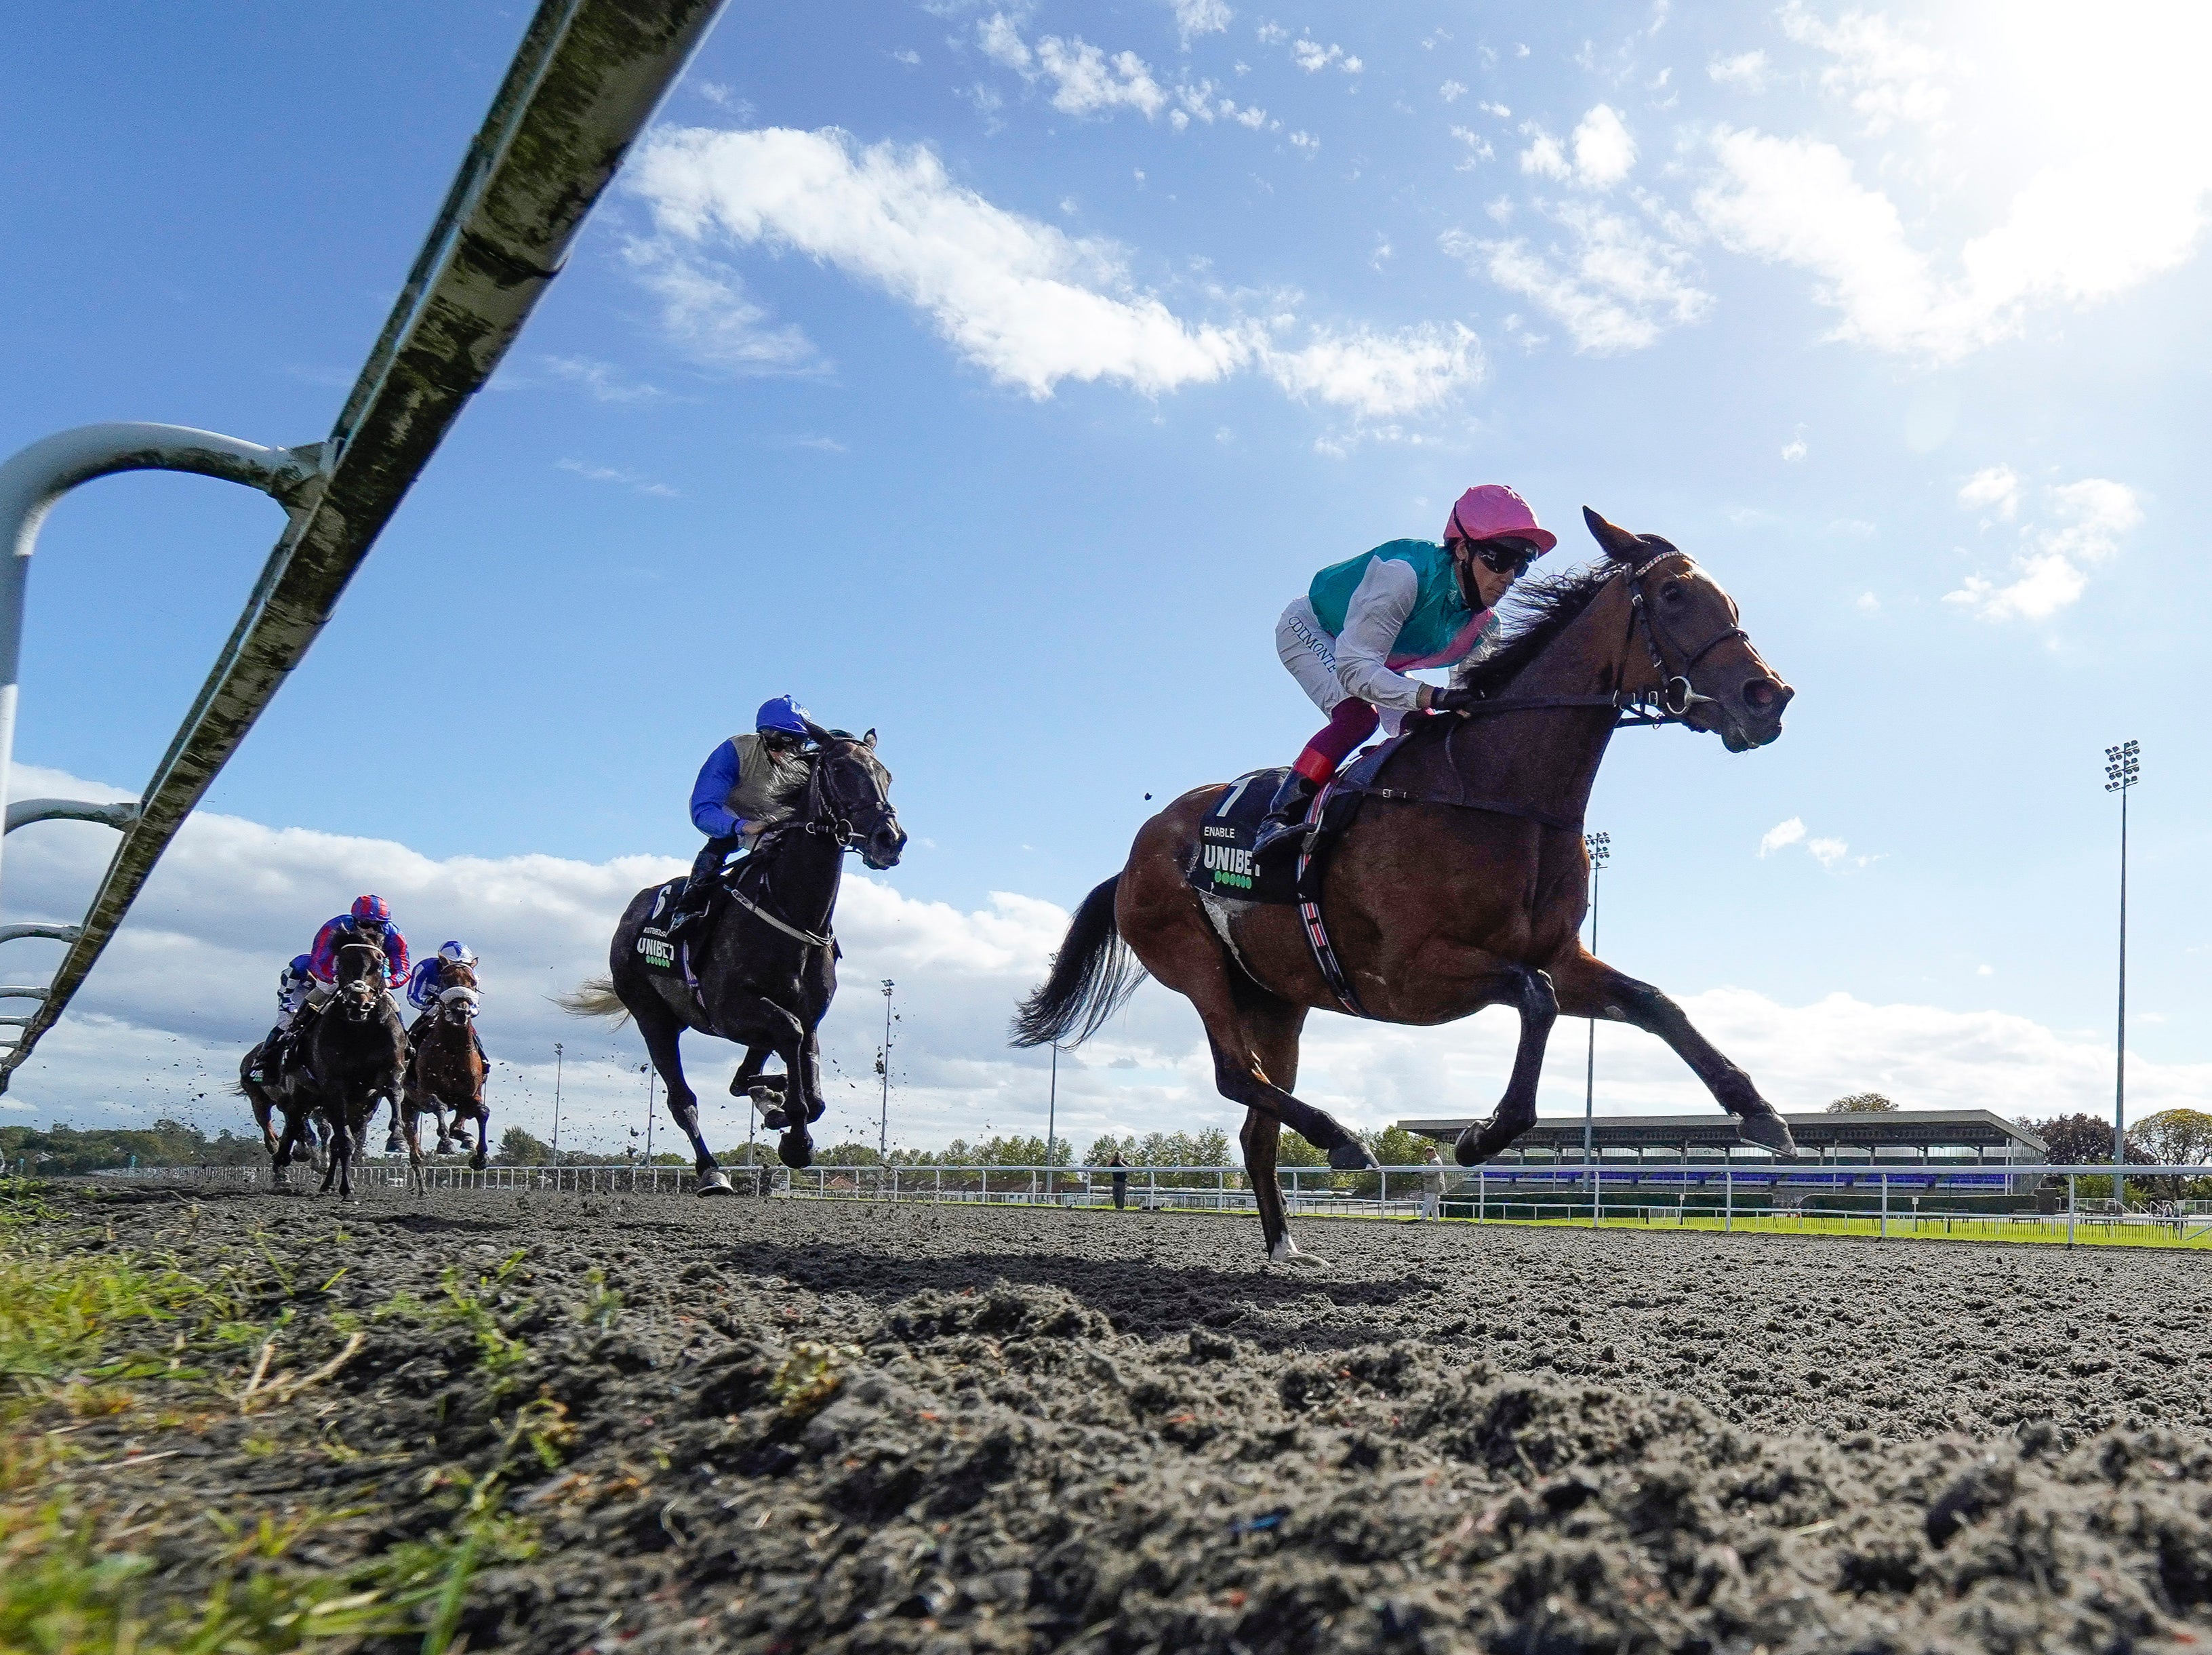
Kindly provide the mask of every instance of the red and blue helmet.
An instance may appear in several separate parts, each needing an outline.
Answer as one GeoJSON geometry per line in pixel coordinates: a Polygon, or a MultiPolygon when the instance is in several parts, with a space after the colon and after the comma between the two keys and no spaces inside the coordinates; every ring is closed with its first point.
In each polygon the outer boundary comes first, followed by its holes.
{"type": "Polygon", "coordinates": [[[351,904],[350,914],[356,920],[375,922],[389,922],[392,917],[392,910],[388,904],[380,897],[371,894],[366,894],[356,897],[351,904]]]}
{"type": "Polygon", "coordinates": [[[793,697],[787,694],[763,703],[757,713],[756,729],[759,733],[778,732],[804,738],[809,733],[807,715],[793,697]]]}

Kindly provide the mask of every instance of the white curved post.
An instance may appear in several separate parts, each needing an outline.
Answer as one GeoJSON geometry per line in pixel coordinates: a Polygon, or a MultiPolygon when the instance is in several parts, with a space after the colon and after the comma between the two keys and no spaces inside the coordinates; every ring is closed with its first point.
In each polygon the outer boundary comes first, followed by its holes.
{"type": "MultiPolygon", "coordinates": [[[[13,738],[18,701],[21,636],[29,563],[46,515],[64,494],[93,478],[132,470],[162,469],[206,475],[255,487],[289,504],[320,476],[319,444],[303,450],[271,449],[228,436],[179,426],[118,422],[76,428],[33,442],[0,465],[0,806],[6,804],[11,777],[13,738]]],[[[45,815],[22,817],[23,821],[69,813],[124,828],[137,818],[137,806],[74,806],[68,801],[40,800],[45,815]]],[[[10,809],[4,817],[8,829],[21,824],[10,809]]]]}

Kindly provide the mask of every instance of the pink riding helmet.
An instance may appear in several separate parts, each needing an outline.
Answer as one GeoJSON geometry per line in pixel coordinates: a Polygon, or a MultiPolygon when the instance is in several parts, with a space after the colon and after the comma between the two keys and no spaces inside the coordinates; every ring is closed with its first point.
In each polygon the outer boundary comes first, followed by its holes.
{"type": "Polygon", "coordinates": [[[1547,552],[1557,545],[1557,537],[1540,526],[1531,508],[1514,490],[1503,484],[1485,484],[1468,489],[1453,507],[1444,531],[1444,539],[1457,538],[1478,542],[1506,534],[1525,538],[1547,552]]]}

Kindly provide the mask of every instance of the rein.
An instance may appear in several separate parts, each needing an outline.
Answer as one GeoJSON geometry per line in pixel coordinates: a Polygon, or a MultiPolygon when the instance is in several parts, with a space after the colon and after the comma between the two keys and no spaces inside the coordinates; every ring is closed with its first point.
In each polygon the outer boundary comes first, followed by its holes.
{"type": "MultiPolygon", "coordinates": [[[[842,813],[842,804],[830,798],[823,780],[825,750],[819,750],[810,770],[805,818],[770,830],[763,841],[796,830],[811,836],[830,835],[841,855],[860,849],[863,842],[853,823],[842,813]]],[[[753,900],[731,885],[725,887],[732,900],[773,929],[812,947],[834,946],[834,934],[827,928],[819,933],[802,928],[781,916],[765,903],[753,900]]]]}
{"type": "Polygon", "coordinates": [[[1741,627],[1725,628],[1687,654],[1680,672],[1669,673],[1661,641],[1643,590],[1643,577],[1668,557],[1687,555],[1671,549],[1618,575],[1628,583],[1632,628],[1641,637],[1662,684],[1656,690],[1618,690],[1610,693],[1486,699],[1445,715],[1468,719],[1511,713],[1587,708],[1609,708],[1617,714],[1613,727],[1652,727],[1684,721],[1693,706],[1714,702],[1694,689],[1689,676],[1712,649],[1730,640],[1749,641],[1741,627]]]}

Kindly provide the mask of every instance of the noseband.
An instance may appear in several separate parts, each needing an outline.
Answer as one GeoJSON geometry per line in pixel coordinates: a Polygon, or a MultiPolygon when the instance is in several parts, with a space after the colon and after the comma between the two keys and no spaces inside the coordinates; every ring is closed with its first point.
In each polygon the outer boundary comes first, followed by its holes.
{"type": "Polygon", "coordinates": [[[845,803],[832,797],[823,778],[828,754],[825,749],[818,753],[811,770],[806,819],[800,824],[808,834],[832,836],[840,851],[852,851],[862,849],[866,840],[844,813],[845,803]]]}

